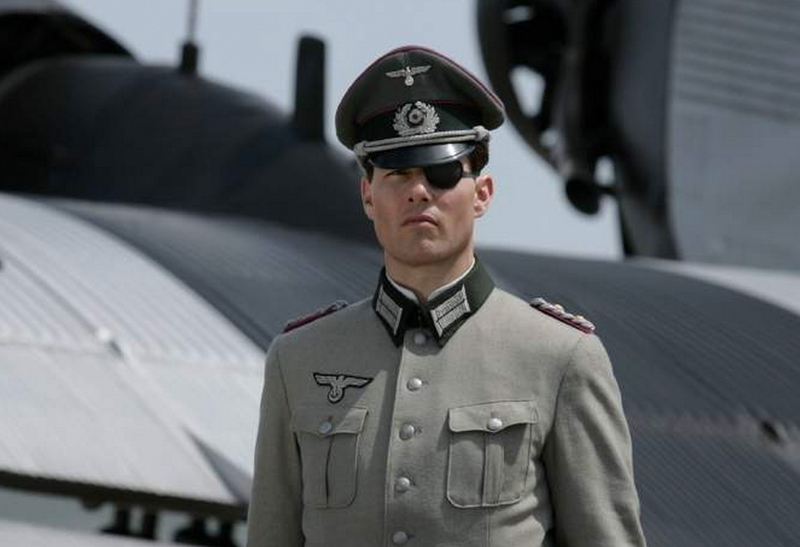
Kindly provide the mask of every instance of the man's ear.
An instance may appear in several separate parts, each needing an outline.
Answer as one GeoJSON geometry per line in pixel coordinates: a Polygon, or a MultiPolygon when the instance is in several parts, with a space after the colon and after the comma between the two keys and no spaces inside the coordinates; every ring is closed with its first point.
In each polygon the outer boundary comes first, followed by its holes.
{"type": "Polygon", "coordinates": [[[474,195],[473,207],[475,218],[478,218],[484,215],[488,209],[494,193],[494,182],[492,176],[487,174],[476,177],[475,197],[474,195]]]}
{"type": "Polygon", "coordinates": [[[366,176],[362,176],[360,183],[360,188],[362,203],[366,215],[370,220],[374,220],[372,197],[372,188],[371,181],[366,176]]]}

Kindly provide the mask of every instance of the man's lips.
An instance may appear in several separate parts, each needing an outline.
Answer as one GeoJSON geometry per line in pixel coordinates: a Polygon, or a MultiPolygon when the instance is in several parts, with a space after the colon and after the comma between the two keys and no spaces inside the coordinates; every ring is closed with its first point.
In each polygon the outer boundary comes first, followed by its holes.
{"type": "Polygon", "coordinates": [[[433,225],[439,225],[435,218],[429,215],[425,214],[421,214],[419,215],[415,215],[408,217],[403,221],[402,226],[406,226],[416,224],[420,224],[429,223],[433,225]]]}

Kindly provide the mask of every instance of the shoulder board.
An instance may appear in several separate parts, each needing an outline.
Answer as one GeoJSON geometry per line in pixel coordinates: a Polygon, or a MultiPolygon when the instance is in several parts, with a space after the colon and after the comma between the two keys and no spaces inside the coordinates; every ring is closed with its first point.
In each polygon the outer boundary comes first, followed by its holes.
{"type": "Polygon", "coordinates": [[[282,332],[285,333],[315,321],[318,319],[334,313],[348,306],[348,303],[342,300],[338,300],[324,308],[321,308],[307,315],[297,318],[286,323],[282,332]]]}
{"type": "Polygon", "coordinates": [[[562,322],[586,333],[590,334],[595,331],[595,325],[584,317],[579,315],[574,315],[565,311],[563,307],[559,304],[553,304],[540,297],[531,300],[530,305],[536,309],[562,322]]]}

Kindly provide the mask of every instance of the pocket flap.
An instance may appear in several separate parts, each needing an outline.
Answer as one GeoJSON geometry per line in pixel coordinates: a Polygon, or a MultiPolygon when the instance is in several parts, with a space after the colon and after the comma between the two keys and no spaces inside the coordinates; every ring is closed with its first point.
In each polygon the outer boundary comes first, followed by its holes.
{"type": "Polygon", "coordinates": [[[513,425],[534,423],[538,422],[538,412],[534,401],[502,401],[458,407],[449,409],[449,429],[453,432],[478,431],[489,433],[495,433],[513,425]]]}
{"type": "Polygon", "coordinates": [[[328,406],[308,405],[298,405],[292,417],[292,427],[295,431],[314,434],[321,437],[337,434],[357,434],[361,432],[368,409],[360,407],[334,408],[328,406]]]}

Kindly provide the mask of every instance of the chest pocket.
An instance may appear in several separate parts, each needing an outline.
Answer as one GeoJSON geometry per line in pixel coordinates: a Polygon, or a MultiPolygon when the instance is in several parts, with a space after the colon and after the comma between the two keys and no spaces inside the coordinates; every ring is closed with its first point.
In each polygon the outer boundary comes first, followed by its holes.
{"type": "Polygon", "coordinates": [[[300,448],[302,464],[303,494],[304,504],[317,508],[339,508],[348,506],[353,502],[356,492],[358,468],[358,452],[359,440],[367,412],[366,408],[355,407],[345,408],[334,408],[322,405],[299,405],[294,413],[292,427],[296,434],[300,448]]]}
{"type": "Polygon", "coordinates": [[[532,427],[539,419],[534,401],[504,401],[458,407],[449,409],[448,424],[450,432],[447,489],[448,500],[456,507],[488,507],[515,503],[521,498],[531,468],[532,427]]]}

